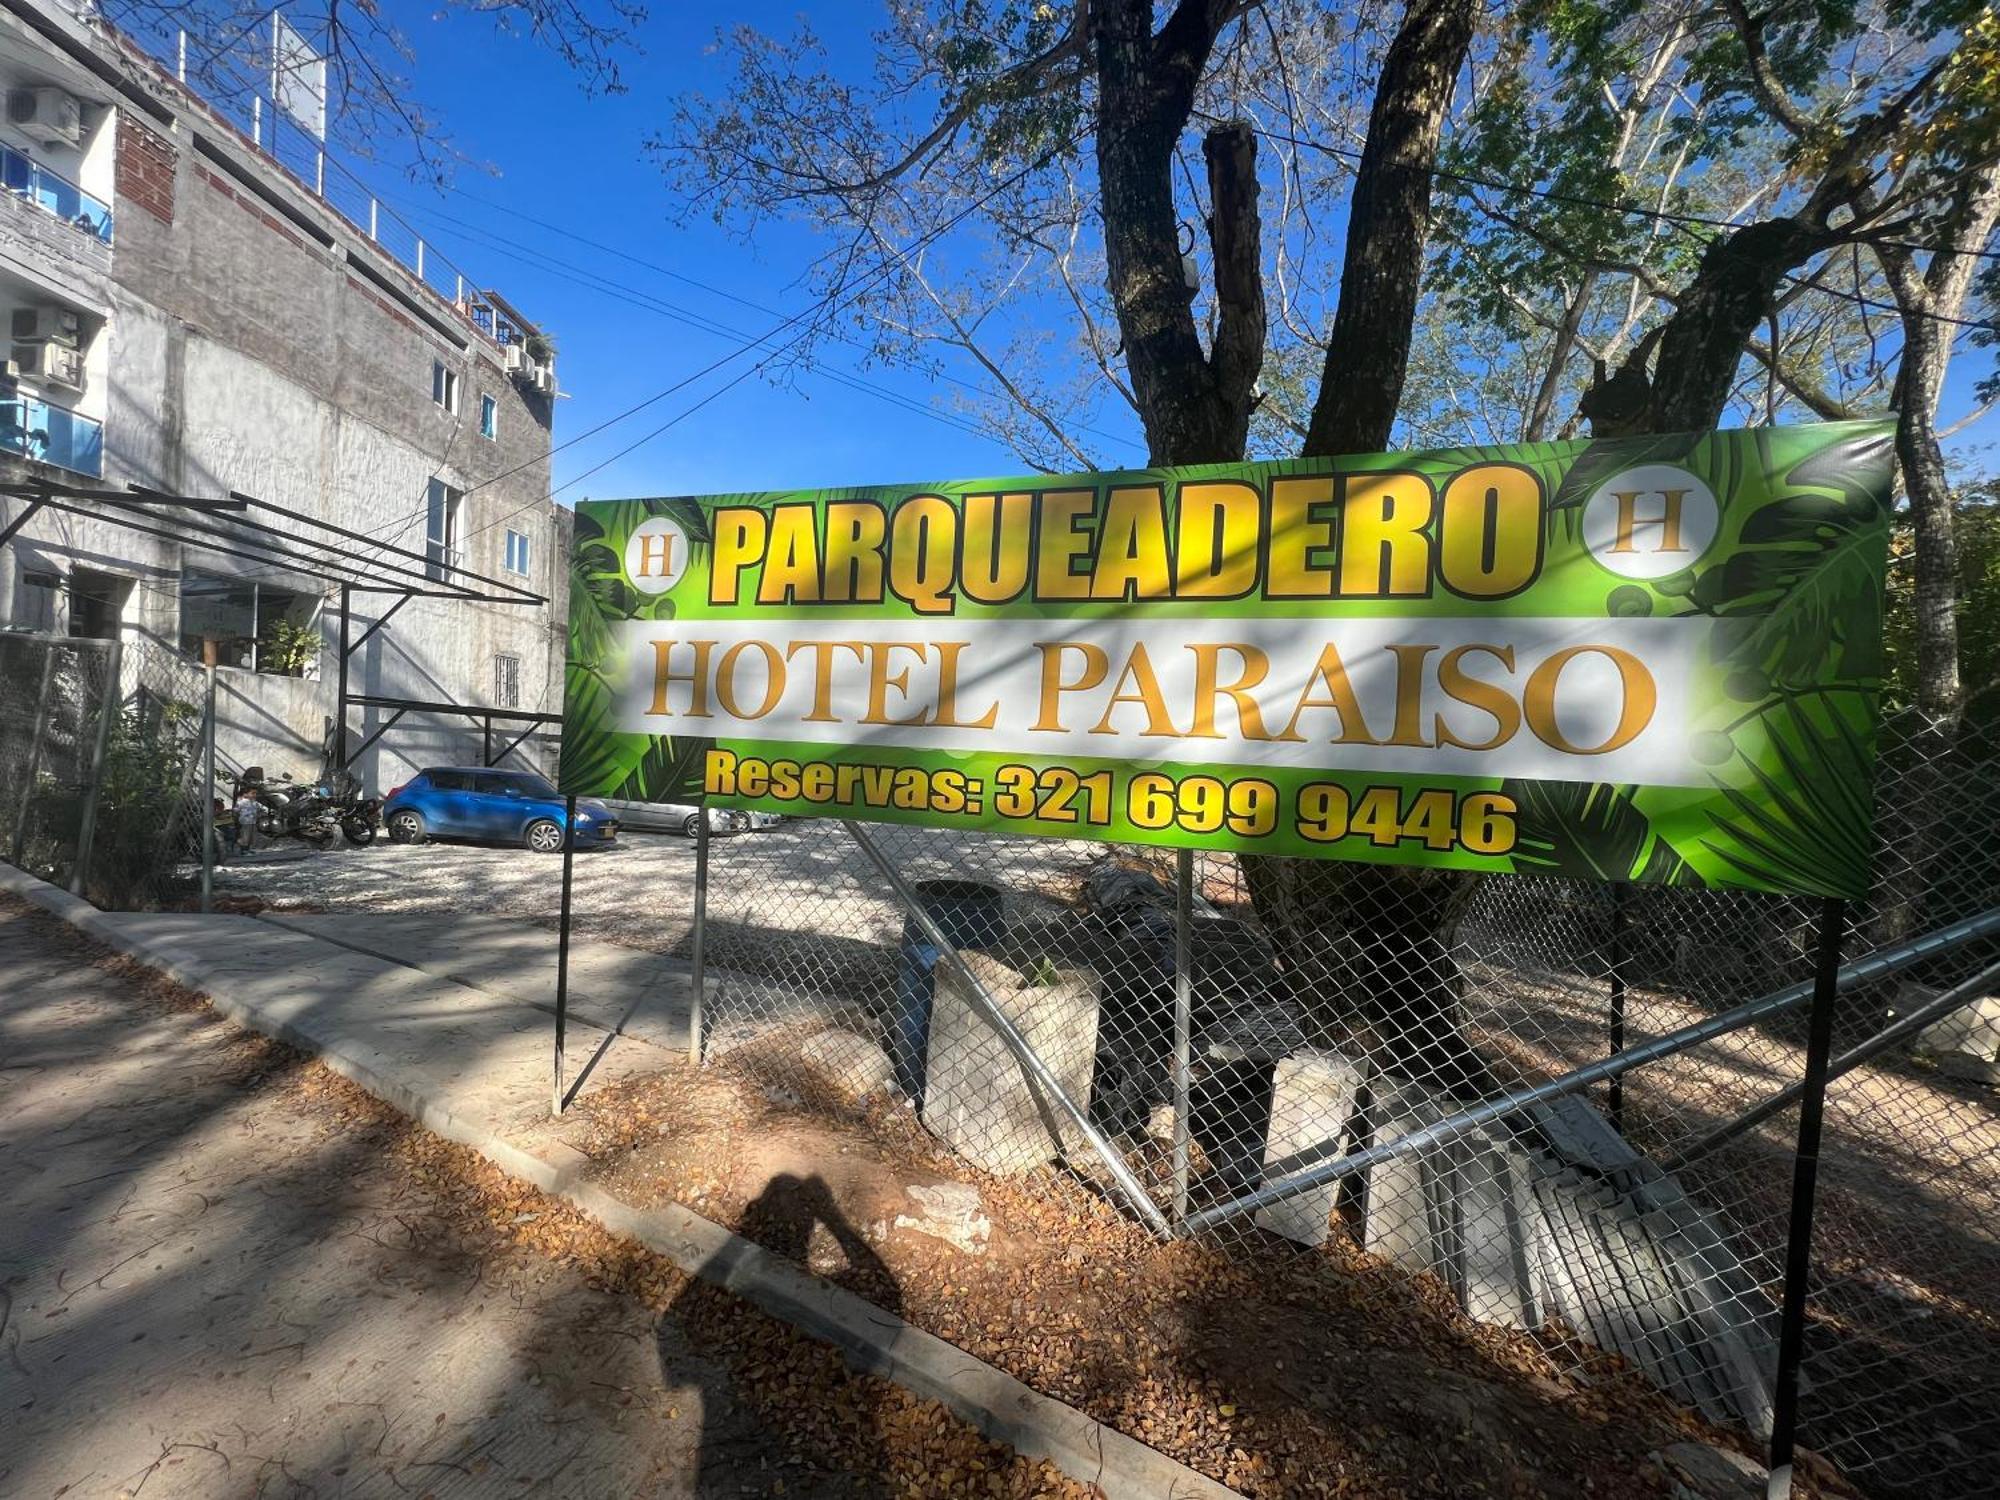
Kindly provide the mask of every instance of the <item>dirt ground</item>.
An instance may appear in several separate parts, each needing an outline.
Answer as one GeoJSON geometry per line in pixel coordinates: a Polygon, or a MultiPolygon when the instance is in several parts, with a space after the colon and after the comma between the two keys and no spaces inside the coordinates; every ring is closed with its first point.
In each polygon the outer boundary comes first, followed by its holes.
{"type": "Polygon", "coordinates": [[[234,1027],[188,993],[80,938],[64,925],[0,896],[0,1202],[0,1494],[55,1497],[366,1496],[518,1493],[615,1500],[631,1495],[861,1497],[1086,1497],[1086,1488],[979,1436],[942,1407],[845,1368],[836,1354],[499,1172],[474,1153],[428,1133],[302,1054],[234,1027]]]}
{"type": "MultiPolygon", "coordinates": [[[[1253,1261],[1190,1242],[1157,1243],[1080,1180],[1045,1174],[1003,1179],[975,1173],[937,1146],[902,1107],[844,1102],[832,1085],[800,1101],[796,1058],[764,1073],[749,1052],[694,1074],[681,1067],[594,1094],[579,1106],[589,1132],[566,1137],[593,1157],[595,1177],[630,1202],[679,1201],[757,1238],[979,1356],[1252,1496],[1641,1496],[1670,1494],[1669,1477],[1649,1455],[1679,1439],[1743,1445],[1675,1407],[1638,1375],[1550,1336],[1512,1334],[1464,1319],[1440,1282],[1408,1277],[1337,1239],[1318,1252],[1277,1244],[1253,1261]],[[921,1215],[910,1186],[970,1183],[992,1228],[981,1254],[896,1222],[921,1215]],[[772,1222],[773,1183],[794,1211],[772,1222]]],[[[1817,1471],[1803,1493],[1846,1494],[1836,1479],[1817,1471]]]]}

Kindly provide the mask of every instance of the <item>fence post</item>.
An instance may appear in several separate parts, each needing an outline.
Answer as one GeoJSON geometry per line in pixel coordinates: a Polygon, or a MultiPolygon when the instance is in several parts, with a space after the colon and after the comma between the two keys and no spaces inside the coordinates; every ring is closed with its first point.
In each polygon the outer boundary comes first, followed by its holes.
{"type": "MultiPolygon", "coordinates": [[[[1615,1057],[1624,1051],[1627,1005],[1627,992],[1625,971],[1628,886],[1615,881],[1610,888],[1611,910],[1608,960],[1609,982],[1609,1054],[1615,1057]]],[[[1623,1133],[1624,1078],[1622,1074],[1613,1077],[1609,1084],[1609,1112],[1613,1128],[1623,1133]]]]}
{"type": "Polygon", "coordinates": [[[85,791],[72,872],[68,887],[71,894],[82,895],[85,887],[96,826],[100,790],[111,725],[121,706],[122,639],[113,638],[106,656],[106,675],[85,791]]]}
{"type": "Polygon", "coordinates": [[[1192,957],[1193,851],[1183,847],[1176,851],[1175,912],[1175,987],[1173,1047],[1174,1130],[1172,1152],[1174,1223],[1183,1224],[1187,1212],[1190,1165],[1192,957]]]}
{"type": "Polygon", "coordinates": [[[52,640],[45,643],[44,659],[37,699],[36,720],[32,733],[30,750],[13,831],[10,860],[13,865],[20,867],[24,858],[27,821],[38,776],[41,751],[46,732],[52,685],[54,662],[57,645],[52,640]]]}
{"type": "Polygon", "coordinates": [[[1846,919],[1846,903],[1838,898],[1824,901],[1820,916],[1818,949],[1797,1141],[1773,1402],[1769,1495],[1777,1500],[1790,1495],[1798,1420],[1798,1378],[1802,1355],[1819,1158],[1842,940],[1846,919]]]}
{"type": "Polygon", "coordinates": [[[691,947],[692,988],[689,1017],[689,1065],[698,1069],[702,1064],[705,999],[705,936],[710,846],[710,834],[707,804],[699,804],[699,815],[696,834],[694,906],[691,947]]]}
{"type": "Polygon", "coordinates": [[[334,770],[343,773],[348,769],[347,740],[349,701],[349,673],[351,613],[351,585],[343,583],[340,589],[340,618],[338,640],[336,721],[334,737],[334,770]]]}
{"type": "Polygon", "coordinates": [[[1122,1157],[1075,1102],[990,994],[940,926],[861,824],[848,818],[842,824],[884,878],[931,945],[939,949],[940,962],[952,964],[975,1007],[1034,1082],[1065,1115],[1098,1155],[1132,1210],[1159,1236],[1171,1233],[1165,1216],[1145,1191],[1122,1157]]]}
{"type": "Polygon", "coordinates": [[[552,1093],[552,1115],[560,1117],[564,1110],[564,1056],[567,1004],[567,976],[571,929],[574,837],[576,797],[572,792],[566,798],[559,928],[558,961],[555,1004],[556,1017],[552,1093]]]}
{"type": "Polygon", "coordinates": [[[212,912],[216,834],[213,810],[217,731],[217,641],[211,637],[204,639],[203,649],[205,677],[204,754],[204,779],[199,804],[202,827],[202,854],[200,912],[205,915],[212,912]]]}
{"type": "Polygon", "coordinates": [[[252,107],[252,131],[253,143],[259,147],[263,146],[262,115],[262,96],[253,94],[252,107]]]}

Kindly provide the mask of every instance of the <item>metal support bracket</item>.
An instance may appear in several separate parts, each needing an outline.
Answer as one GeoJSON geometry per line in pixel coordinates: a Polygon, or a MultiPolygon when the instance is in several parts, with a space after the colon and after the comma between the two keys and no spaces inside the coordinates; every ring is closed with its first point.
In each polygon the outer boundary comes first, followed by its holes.
{"type": "Polygon", "coordinates": [[[1133,1212],[1164,1239],[1172,1233],[1166,1217],[1145,1191],[1117,1151],[1077,1105],[982,984],[949,939],[860,823],[844,819],[843,826],[892,888],[905,910],[966,986],[975,1007],[1028,1074],[1033,1083],[1056,1104],[1098,1155],[1133,1212]]]}

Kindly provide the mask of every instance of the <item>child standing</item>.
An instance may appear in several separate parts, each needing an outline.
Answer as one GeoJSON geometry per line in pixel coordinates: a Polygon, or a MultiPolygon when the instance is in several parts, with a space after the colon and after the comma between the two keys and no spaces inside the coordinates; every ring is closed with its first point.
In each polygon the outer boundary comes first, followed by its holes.
{"type": "Polygon", "coordinates": [[[239,792],[235,804],[238,848],[245,853],[253,850],[259,812],[259,804],[253,792],[246,789],[239,792]]]}

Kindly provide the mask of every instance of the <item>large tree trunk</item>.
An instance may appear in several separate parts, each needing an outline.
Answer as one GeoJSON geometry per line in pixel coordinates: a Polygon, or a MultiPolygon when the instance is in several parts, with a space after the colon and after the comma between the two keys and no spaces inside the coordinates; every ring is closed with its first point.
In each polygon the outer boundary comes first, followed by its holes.
{"type": "MultiPolygon", "coordinates": [[[[1442,123],[1471,39],[1477,8],[1467,0],[1413,0],[1384,59],[1350,210],[1340,295],[1304,453],[1306,457],[1381,450],[1388,445],[1402,394],[1429,228],[1432,189],[1442,123]]],[[[1254,908],[1270,936],[1293,991],[1320,1030],[1331,1030],[1361,1021],[1373,1026],[1392,1065],[1413,1077],[1470,1096],[1487,1090],[1491,1081],[1460,1029],[1461,976],[1448,948],[1449,920],[1466,894],[1467,879],[1450,872],[1253,855],[1242,862],[1254,908]]]]}
{"type": "Polygon", "coordinates": [[[1914,532],[1914,602],[1917,650],[1917,710],[1925,732],[1954,738],[1962,707],[1956,614],[1958,562],[1950,486],[1934,423],[1952,347],[1950,326],[1942,320],[1959,316],[1979,263],[1976,255],[1948,253],[1952,249],[1976,250],[1984,245],[2000,216],[2000,168],[1990,167],[1970,175],[1942,228],[1943,251],[1936,252],[1920,274],[1910,250],[1899,245],[1883,246],[1877,253],[1897,299],[1905,341],[1894,398],[1898,416],[1897,453],[1914,532]]]}
{"type": "MultiPolygon", "coordinates": [[[[1898,942],[1952,914],[1930,901],[1933,865],[1954,832],[1950,765],[1964,709],[1957,619],[1959,564],[1952,494],[1935,422],[1952,347],[1952,326],[1940,320],[1960,316],[1978,265],[1977,256],[1938,251],[1920,272],[1909,249],[1892,244],[1877,251],[1900,309],[1905,344],[1895,391],[1897,460],[1909,506],[1914,542],[1913,607],[1916,645],[1915,726],[1894,762],[1880,808],[1891,862],[1877,873],[1878,890],[1870,933],[1881,943],[1898,942]]],[[[1972,250],[1983,247],[2000,217],[2000,168],[1991,167],[1968,176],[1938,234],[1945,247],[1972,250]]]]}

